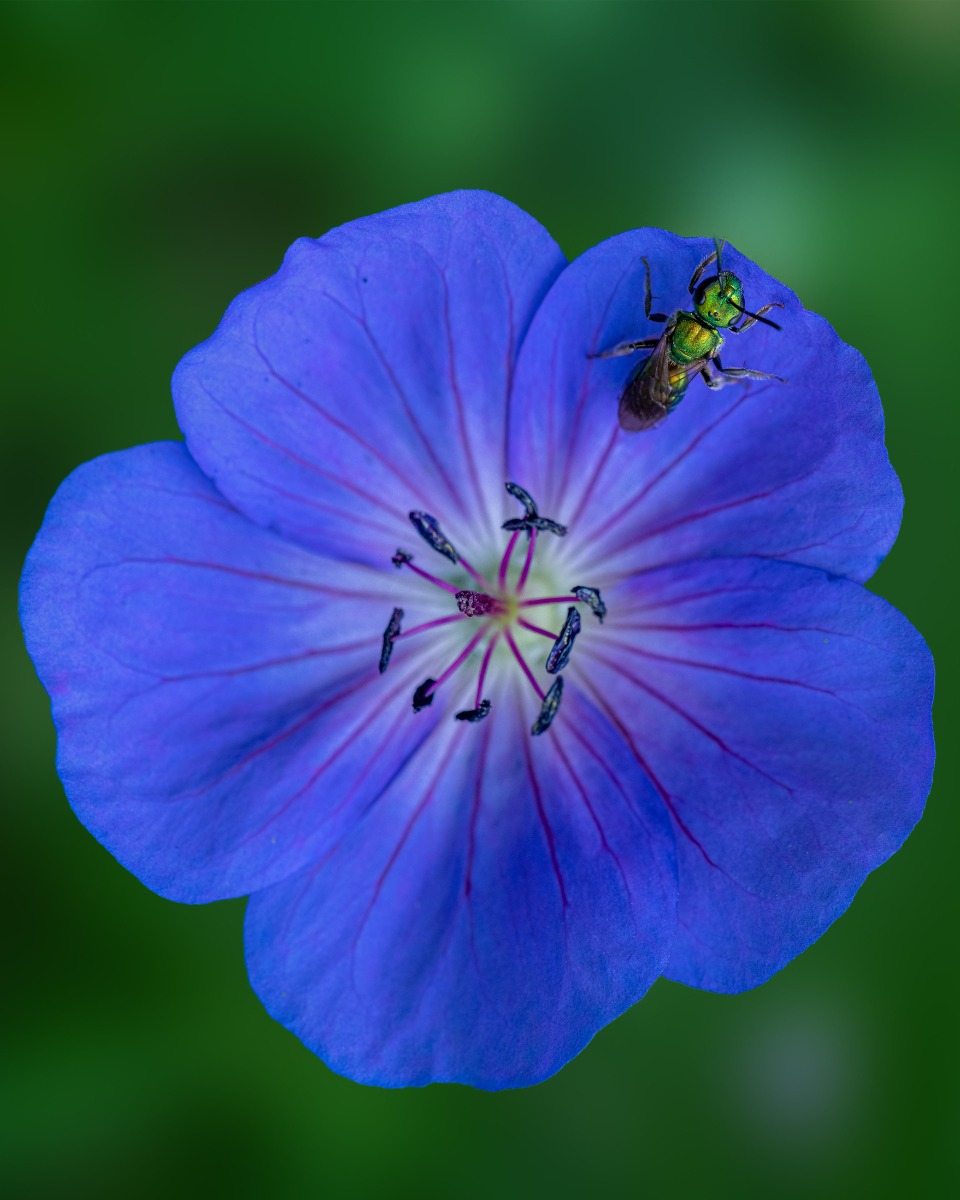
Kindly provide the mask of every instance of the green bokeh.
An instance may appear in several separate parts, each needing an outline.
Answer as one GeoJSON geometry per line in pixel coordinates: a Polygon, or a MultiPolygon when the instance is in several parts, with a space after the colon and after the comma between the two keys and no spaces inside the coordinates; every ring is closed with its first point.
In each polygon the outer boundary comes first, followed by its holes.
{"type": "Polygon", "coordinates": [[[960,9],[951,3],[540,3],[487,4],[6,4],[0,7],[3,412],[4,738],[5,1033],[3,1181],[26,1197],[301,1195],[794,1197],[943,1196],[957,1183],[956,767],[953,752],[958,421],[955,397],[960,9]],[[924,631],[938,659],[940,762],[927,816],[901,853],[867,882],[851,909],[821,941],[761,990],[720,998],[663,982],[554,1079],[529,1091],[489,1095],[454,1086],[385,1093],[337,1078],[265,1015],[247,986],[241,952],[242,901],[191,909],[156,898],[115,863],[73,819],[55,776],[47,701],[23,652],[11,613],[19,565],[58,481],[82,460],[133,444],[177,435],[167,382],[178,357],[209,334],[235,293],[273,271],[292,238],[439,191],[467,185],[500,191],[540,218],[571,256],[612,233],[643,224],[727,238],[792,287],[868,357],[886,404],[889,449],[908,498],[901,540],[873,583],[924,631]]]}

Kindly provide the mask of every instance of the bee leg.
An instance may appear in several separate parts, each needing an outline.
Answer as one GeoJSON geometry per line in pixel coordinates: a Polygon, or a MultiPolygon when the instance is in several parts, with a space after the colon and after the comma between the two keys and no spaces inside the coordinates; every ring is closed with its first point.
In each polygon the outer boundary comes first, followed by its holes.
{"type": "Polygon", "coordinates": [[[645,268],[644,310],[647,319],[662,323],[667,321],[667,315],[659,312],[651,312],[651,307],[653,298],[651,287],[651,276],[649,263],[646,257],[642,257],[645,268]]]}
{"type": "Polygon", "coordinates": [[[783,308],[784,304],[780,302],[773,302],[758,309],[756,313],[736,326],[727,326],[727,331],[737,334],[749,328],[756,323],[756,319],[773,308],[783,308]]]}
{"type": "Polygon", "coordinates": [[[701,375],[707,387],[713,390],[718,390],[724,386],[724,381],[721,375],[717,375],[714,369],[708,361],[701,370],[701,375]]]}
{"type": "Polygon", "coordinates": [[[748,380],[766,380],[771,379],[786,383],[786,379],[775,374],[744,368],[733,368],[725,369],[720,362],[719,357],[715,357],[712,362],[717,374],[716,382],[707,386],[721,387],[728,383],[733,383],[748,380]]]}
{"type": "Polygon", "coordinates": [[[654,337],[622,343],[606,351],[587,355],[588,359],[603,359],[630,354],[639,349],[651,349],[659,345],[660,337],[654,337]]]}
{"type": "Polygon", "coordinates": [[[717,251],[715,250],[698,265],[691,278],[688,287],[689,293],[693,294],[700,279],[705,270],[717,259],[717,251]]]}

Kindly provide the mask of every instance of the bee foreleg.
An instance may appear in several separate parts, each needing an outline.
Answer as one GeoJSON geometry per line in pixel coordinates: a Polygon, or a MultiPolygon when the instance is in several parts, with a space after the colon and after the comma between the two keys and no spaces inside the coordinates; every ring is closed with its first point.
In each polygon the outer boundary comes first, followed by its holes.
{"type": "Polygon", "coordinates": [[[717,375],[708,361],[701,370],[701,375],[707,387],[713,390],[720,390],[724,385],[724,380],[721,375],[717,375]]]}
{"type": "Polygon", "coordinates": [[[644,310],[647,319],[662,323],[667,321],[667,315],[659,312],[651,312],[652,300],[657,297],[652,296],[650,265],[647,258],[643,256],[642,260],[645,266],[644,310]]]}
{"type": "Polygon", "coordinates": [[[659,336],[622,343],[606,351],[586,355],[590,359],[603,359],[626,355],[640,349],[651,349],[659,345],[659,336]]]}
{"type": "Polygon", "coordinates": [[[699,264],[691,277],[688,287],[690,294],[694,293],[696,286],[705,270],[717,259],[717,251],[715,250],[699,264]]]}

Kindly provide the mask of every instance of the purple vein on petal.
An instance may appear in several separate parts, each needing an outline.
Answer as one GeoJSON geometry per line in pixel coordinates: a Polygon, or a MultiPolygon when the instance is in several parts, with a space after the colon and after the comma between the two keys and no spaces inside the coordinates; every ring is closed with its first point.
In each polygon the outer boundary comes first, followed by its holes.
{"type": "Polygon", "coordinates": [[[590,800],[588,791],[563,748],[561,740],[557,739],[554,745],[555,750],[563,763],[580,796],[582,802],[589,814],[600,838],[602,849],[612,857],[627,894],[632,897],[632,890],[620,859],[609,843],[605,829],[590,800]]]}
{"type": "MultiPolygon", "coordinates": [[[[305,783],[284,802],[259,828],[244,839],[244,844],[262,835],[272,824],[285,815],[293,805],[312,789],[320,778],[369,726],[369,716],[364,712],[359,720],[320,765],[315,768],[305,783]]],[[[322,820],[325,825],[345,808],[389,745],[396,733],[409,715],[401,708],[377,747],[365,756],[365,765],[353,780],[350,787],[329,812],[324,814],[322,820]]],[[[383,707],[393,704],[410,686],[413,677],[403,679],[380,701],[383,707]]]]}
{"type": "Polygon", "coordinates": [[[448,377],[456,403],[458,427],[462,448],[467,464],[478,507],[481,511],[485,508],[484,497],[469,435],[466,426],[466,417],[457,372],[456,357],[449,311],[449,287],[445,271],[437,265],[442,283],[444,300],[443,311],[448,357],[448,377]]]}
{"type": "Polygon", "coordinates": [[[202,786],[189,792],[183,793],[181,798],[196,798],[218,786],[226,779],[244,769],[250,762],[268,752],[315,721],[324,712],[373,682],[379,677],[375,675],[364,674],[355,680],[347,687],[317,705],[284,729],[272,735],[234,762],[217,776],[202,786]]]}
{"type": "Polygon", "coordinates": [[[102,570],[128,565],[143,565],[184,567],[194,569],[216,571],[239,577],[292,588],[318,594],[343,598],[370,600],[371,592],[360,589],[347,589],[301,580],[296,580],[270,574],[203,560],[192,560],[171,556],[161,557],[131,557],[95,565],[81,577],[81,582],[102,570]]]}
{"type": "Polygon", "coordinates": [[[204,385],[200,384],[201,389],[216,406],[228,417],[243,427],[255,438],[306,469],[353,493],[392,516],[402,521],[406,520],[406,514],[384,502],[381,498],[358,487],[355,483],[324,469],[314,462],[304,458],[289,448],[273,439],[237,413],[230,409],[210,392],[204,385]]]}
{"type": "Polygon", "coordinates": [[[601,652],[589,646],[584,649],[610,670],[624,678],[659,702],[689,724],[729,756],[738,761],[790,795],[794,796],[794,790],[733,749],[718,735],[706,726],[679,704],[668,697],[614,660],[609,659],[601,652]]]}
{"type": "Polygon", "coordinates": [[[761,630],[790,633],[817,633],[839,638],[847,638],[860,641],[866,641],[857,635],[824,627],[806,626],[791,626],[768,621],[742,622],[729,621],[721,622],[709,622],[665,623],[619,621],[617,625],[617,630],[669,632],[735,631],[750,630],[761,630]]]}
{"type": "Polygon", "coordinates": [[[332,426],[351,438],[378,461],[402,483],[405,488],[415,493],[425,505],[430,504],[427,496],[419,487],[416,481],[398,467],[396,463],[349,425],[332,414],[314,398],[302,390],[277,371],[261,348],[255,330],[254,335],[254,348],[269,373],[283,386],[320,416],[327,420],[332,426]]]}
{"type": "Polygon", "coordinates": [[[417,822],[432,801],[439,783],[446,771],[458,740],[452,736],[424,795],[408,819],[398,840],[375,884],[371,898],[354,936],[351,948],[352,959],[355,954],[360,940],[385,883],[417,822]]]}
{"type": "Polygon", "coordinates": [[[642,532],[628,534],[626,538],[604,549],[606,554],[615,555],[631,549],[662,534],[733,509],[768,498],[796,483],[798,479],[792,479],[772,486],[761,491],[722,502],[692,513],[687,513],[642,532]]]}
{"type": "MultiPolygon", "coordinates": [[[[468,511],[461,493],[454,485],[446,469],[433,444],[424,431],[397,376],[369,326],[365,312],[362,317],[354,313],[335,297],[330,296],[331,301],[358,323],[366,335],[390,381],[395,393],[400,401],[405,414],[453,501],[464,515],[468,515],[468,511]]],[[[363,306],[362,292],[358,289],[361,306],[363,306]]]]}
{"type": "Polygon", "coordinates": [[[523,747],[527,770],[536,805],[538,816],[545,838],[559,890],[563,909],[569,908],[569,902],[562,872],[557,854],[555,836],[545,811],[540,785],[533,764],[529,741],[523,738],[521,743],[523,747]]]}
{"type": "Polygon", "coordinates": [[[396,529],[383,524],[379,524],[376,520],[339,509],[325,502],[287,490],[272,481],[246,470],[237,472],[252,482],[296,503],[323,513],[349,525],[362,526],[378,534],[394,539],[396,535],[396,529]]]}
{"type": "Polygon", "coordinates": [[[608,718],[618,731],[640,767],[650,780],[662,800],[675,824],[687,839],[700,853],[709,866],[727,874],[710,856],[704,847],[680,816],[672,795],[653,771],[646,759],[640,751],[626,727],[598,689],[587,678],[580,681],[593,697],[594,701],[606,714],[608,718]]]}
{"type": "Polygon", "coordinates": [[[516,338],[514,300],[506,265],[498,248],[494,245],[493,250],[501,272],[508,309],[508,334],[504,364],[505,368],[504,417],[502,448],[503,478],[510,478],[509,463],[509,433],[511,421],[511,402],[516,338]]]}
{"type": "Polygon", "coordinates": [[[834,690],[817,686],[805,681],[776,676],[763,675],[741,670],[721,664],[715,664],[668,655],[661,654],[635,646],[625,641],[609,639],[607,644],[611,647],[649,659],[723,674],[753,682],[766,683],[794,687],[828,696],[840,703],[855,709],[872,720],[876,719],[868,712],[834,690]]]}
{"type": "MultiPolygon", "coordinates": [[[[624,269],[610,293],[591,336],[583,378],[577,401],[572,428],[567,440],[567,450],[560,488],[560,495],[567,494],[575,447],[577,443],[582,415],[593,369],[593,356],[598,350],[601,331],[606,322],[609,311],[619,290],[634,264],[630,263],[624,269]]],[[[557,350],[557,342],[554,343],[554,354],[557,350]]]]}
{"type": "MultiPolygon", "coordinates": [[[[232,668],[215,669],[175,675],[165,675],[155,674],[158,683],[178,683],[208,678],[229,677],[258,672],[276,667],[290,665],[319,657],[369,648],[378,644],[382,639],[374,637],[328,647],[312,648],[290,655],[260,661],[232,668]]],[[[124,662],[115,655],[111,654],[112,658],[127,669],[153,674],[143,668],[138,668],[124,662]]]]}
{"type": "MultiPolygon", "coordinates": [[[[629,498],[621,507],[611,514],[605,514],[601,523],[593,528],[586,536],[589,541],[600,532],[614,528],[626,515],[639,512],[639,506],[660,482],[668,477],[709,435],[715,429],[734,413],[747,398],[745,394],[737,398],[735,402],[711,422],[701,428],[686,446],[681,450],[634,495],[629,498]]],[[[588,491],[578,506],[578,511],[586,502],[588,491]]],[[[591,490],[594,483],[591,479],[591,490]]]]}

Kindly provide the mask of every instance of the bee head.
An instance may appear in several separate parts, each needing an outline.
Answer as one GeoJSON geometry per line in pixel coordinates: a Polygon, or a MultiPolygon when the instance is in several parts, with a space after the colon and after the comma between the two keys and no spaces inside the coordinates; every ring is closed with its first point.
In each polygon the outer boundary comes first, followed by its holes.
{"type": "Polygon", "coordinates": [[[742,282],[732,272],[721,270],[718,275],[707,279],[698,287],[694,295],[694,306],[698,316],[714,328],[725,328],[734,322],[744,311],[742,282]]]}

